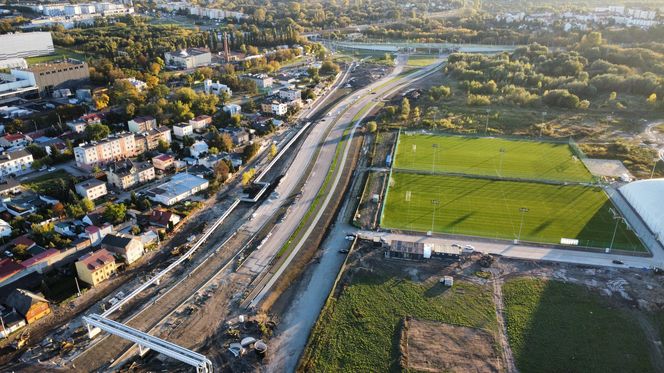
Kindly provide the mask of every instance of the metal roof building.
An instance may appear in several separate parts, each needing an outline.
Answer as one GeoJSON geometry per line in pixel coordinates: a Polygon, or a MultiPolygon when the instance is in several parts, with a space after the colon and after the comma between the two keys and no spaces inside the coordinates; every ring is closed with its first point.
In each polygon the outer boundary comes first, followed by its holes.
{"type": "Polygon", "coordinates": [[[619,188],[619,192],[621,193],[643,220],[656,237],[661,243],[664,236],[664,178],[654,179],[636,181],[625,185],[619,188]]]}

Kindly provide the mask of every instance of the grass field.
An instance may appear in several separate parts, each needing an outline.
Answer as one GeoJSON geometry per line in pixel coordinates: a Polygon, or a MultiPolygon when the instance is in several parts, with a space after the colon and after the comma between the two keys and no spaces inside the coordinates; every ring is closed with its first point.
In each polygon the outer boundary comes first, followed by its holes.
{"type": "Polygon", "coordinates": [[[53,54],[45,56],[32,57],[26,58],[27,63],[30,65],[41,63],[50,62],[56,60],[62,60],[63,56],[83,61],[85,61],[85,55],[78,52],[63,48],[59,47],[55,47],[55,50],[53,54]]]}
{"type": "Polygon", "coordinates": [[[421,67],[427,66],[432,64],[437,60],[436,56],[432,55],[431,56],[425,55],[422,55],[418,56],[409,56],[407,63],[408,66],[421,67]]]}
{"type": "MultiPolygon", "coordinates": [[[[421,231],[431,230],[439,232],[505,239],[514,239],[518,237],[523,214],[521,239],[526,241],[558,244],[561,238],[579,239],[579,245],[602,248],[609,247],[615,225],[609,208],[613,206],[601,189],[575,185],[562,186],[539,183],[502,181],[465,177],[400,173],[393,173],[388,193],[381,226],[387,228],[421,231]],[[519,209],[524,207],[529,211],[522,214],[519,209]],[[433,200],[437,200],[435,218],[433,200]]],[[[646,251],[639,239],[621,222],[618,228],[613,248],[632,251],[646,251]]]]}
{"type": "Polygon", "coordinates": [[[612,307],[602,298],[580,286],[558,282],[521,278],[507,281],[503,287],[508,335],[509,341],[516,360],[517,368],[523,373],[567,372],[571,373],[614,372],[654,372],[649,359],[646,338],[636,321],[623,311],[612,307]]]}
{"type": "Polygon", "coordinates": [[[580,160],[576,160],[567,144],[512,140],[493,138],[476,138],[455,136],[417,135],[407,135],[402,133],[399,139],[394,167],[399,169],[418,170],[430,172],[441,172],[508,177],[515,178],[545,180],[587,182],[592,180],[592,176],[580,160]]]}
{"type": "Polygon", "coordinates": [[[397,277],[388,277],[384,274],[355,274],[350,286],[346,287],[337,300],[330,303],[325,307],[314,329],[301,367],[304,371],[327,372],[377,372],[400,371],[398,363],[399,321],[406,316],[495,331],[497,327],[491,292],[488,288],[456,280],[454,287],[449,289],[438,283],[417,283],[397,277]]]}

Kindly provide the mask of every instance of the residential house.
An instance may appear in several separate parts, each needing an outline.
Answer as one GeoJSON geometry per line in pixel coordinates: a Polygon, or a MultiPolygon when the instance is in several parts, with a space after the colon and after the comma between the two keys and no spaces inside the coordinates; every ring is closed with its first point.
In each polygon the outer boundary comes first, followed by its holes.
{"type": "Polygon", "coordinates": [[[22,189],[20,184],[16,179],[12,178],[5,178],[7,179],[0,180],[0,195],[16,194],[17,193],[22,189]]]}
{"type": "Polygon", "coordinates": [[[32,155],[26,149],[20,149],[22,150],[11,151],[0,155],[0,178],[9,175],[16,175],[24,173],[30,170],[30,168],[34,160],[32,155]]]}
{"type": "Polygon", "coordinates": [[[2,202],[3,207],[13,216],[23,216],[31,214],[35,212],[39,206],[44,206],[44,202],[36,195],[32,193],[24,193],[16,197],[12,197],[11,199],[3,199],[2,202]]]}
{"type": "Polygon", "coordinates": [[[4,220],[0,219],[0,237],[7,237],[11,236],[12,232],[12,227],[9,223],[4,220]]]}
{"type": "Polygon", "coordinates": [[[145,183],[155,179],[156,175],[154,167],[150,163],[144,162],[132,162],[130,159],[111,163],[108,168],[107,175],[108,183],[120,189],[125,190],[139,184],[145,183]]]}
{"type": "Polygon", "coordinates": [[[101,248],[118,255],[122,257],[127,264],[132,264],[143,256],[144,252],[144,247],[142,243],[139,239],[133,237],[129,237],[112,234],[108,234],[101,240],[101,248]]]}
{"type": "Polygon", "coordinates": [[[223,105],[222,110],[232,116],[233,115],[240,114],[241,112],[241,106],[236,104],[225,104],[227,105],[223,105]]]}
{"type": "Polygon", "coordinates": [[[275,100],[264,102],[261,105],[261,109],[264,113],[273,114],[278,116],[282,116],[286,114],[289,106],[285,103],[280,102],[275,100]]]}
{"type": "Polygon", "coordinates": [[[254,82],[259,89],[264,89],[272,87],[274,80],[273,78],[265,74],[248,74],[241,77],[244,79],[246,79],[254,82]]]}
{"type": "Polygon", "coordinates": [[[193,130],[201,130],[205,128],[212,123],[212,117],[208,115],[200,115],[190,120],[189,119],[189,124],[192,126],[193,130]]]}
{"type": "Polygon", "coordinates": [[[156,129],[153,129],[143,133],[136,135],[136,144],[137,154],[156,149],[159,145],[160,141],[164,141],[168,144],[170,144],[172,140],[171,135],[171,129],[165,126],[161,126],[156,129]]]}
{"type": "Polygon", "coordinates": [[[0,259],[0,285],[14,281],[13,277],[23,272],[26,268],[22,265],[9,258],[0,259]]]}
{"type": "Polygon", "coordinates": [[[168,210],[154,209],[151,213],[149,218],[149,222],[151,225],[163,228],[172,228],[176,226],[181,220],[180,216],[168,210]]]}
{"type": "Polygon", "coordinates": [[[209,184],[208,180],[203,178],[186,173],[180,173],[173,176],[171,180],[147,191],[146,196],[152,200],[167,206],[169,206],[179,202],[197,193],[208,188],[209,184]]]}
{"type": "Polygon", "coordinates": [[[54,231],[64,236],[73,237],[77,234],[75,225],[71,222],[67,222],[61,221],[54,224],[54,231]]]}
{"type": "Polygon", "coordinates": [[[66,142],[59,138],[54,138],[42,136],[36,139],[35,139],[34,143],[40,147],[45,150],[48,155],[52,155],[54,148],[61,152],[67,149],[67,145],[66,142]]]}
{"type": "Polygon", "coordinates": [[[31,138],[21,133],[14,134],[7,134],[1,137],[0,138],[0,146],[7,148],[17,147],[18,146],[27,146],[32,140],[31,138]]]}
{"type": "Polygon", "coordinates": [[[25,319],[17,313],[15,309],[12,308],[9,312],[0,312],[0,319],[1,317],[3,322],[2,325],[3,329],[0,329],[0,337],[6,338],[12,333],[18,330],[26,325],[25,319]]]}
{"type": "MultiPolygon", "coordinates": [[[[41,252],[33,254],[34,255],[30,258],[21,262],[21,265],[27,269],[32,272],[43,273],[46,271],[51,269],[53,265],[59,262],[63,258],[63,254],[59,250],[55,249],[51,249],[45,250],[42,248],[40,248],[41,252]]],[[[36,247],[36,246],[31,249],[27,251],[32,253],[36,247]]]]}
{"type": "Polygon", "coordinates": [[[279,96],[280,98],[289,102],[302,100],[301,99],[301,91],[297,89],[285,89],[279,91],[279,96]]]}
{"type": "Polygon", "coordinates": [[[204,82],[204,93],[209,94],[220,95],[224,93],[227,93],[229,97],[232,96],[232,90],[226,85],[219,83],[218,81],[214,82],[207,78],[204,82]]]}
{"type": "Polygon", "coordinates": [[[188,123],[179,123],[173,126],[173,133],[177,138],[181,139],[185,137],[186,136],[192,136],[193,134],[193,127],[188,123]]]}
{"type": "Polygon", "coordinates": [[[200,158],[201,155],[207,153],[209,149],[208,145],[205,141],[199,140],[192,144],[189,148],[191,156],[196,158],[200,158]]]}
{"type": "Polygon", "coordinates": [[[103,163],[120,159],[132,157],[141,153],[137,152],[135,136],[133,133],[121,133],[108,137],[101,141],[81,144],[74,149],[74,153],[77,166],[82,167],[91,167],[103,163]]]}
{"type": "Polygon", "coordinates": [[[85,227],[84,231],[84,235],[90,240],[91,246],[96,246],[100,244],[102,239],[108,234],[113,234],[113,225],[106,223],[100,227],[92,225],[85,227]]]}
{"type": "Polygon", "coordinates": [[[30,324],[50,314],[51,312],[48,300],[44,299],[42,295],[36,294],[26,290],[16,288],[8,296],[5,302],[6,305],[14,309],[25,319],[28,324],[30,324]]]}
{"type": "Polygon", "coordinates": [[[129,77],[131,78],[120,79],[128,82],[133,86],[140,92],[144,90],[148,87],[146,82],[137,79],[133,77],[129,77]]]}
{"type": "Polygon", "coordinates": [[[88,126],[88,123],[82,120],[78,119],[77,120],[67,121],[66,122],[66,126],[72,131],[79,134],[84,132],[86,127],[88,126]]]}
{"type": "Polygon", "coordinates": [[[107,190],[106,183],[100,180],[94,178],[82,182],[75,185],[75,189],[78,194],[84,198],[87,198],[92,201],[103,196],[107,195],[107,190]]]}
{"type": "Polygon", "coordinates": [[[174,167],[175,158],[173,156],[165,154],[161,154],[152,158],[152,163],[155,169],[163,171],[169,170],[167,169],[174,167]]]}
{"type": "Polygon", "coordinates": [[[75,264],[76,271],[79,278],[80,279],[93,287],[106,280],[117,272],[117,268],[115,259],[109,251],[102,248],[102,249],[88,254],[80,258],[75,264]]]}
{"type": "Polygon", "coordinates": [[[130,132],[135,133],[140,133],[147,132],[153,129],[157,129],[157,124],[156,119],[150,116],[143,116],[134,118],[128,122],[128,127],[130,132]]]}
{"type": "Polygon", "coordinates": [[[241,145],[246,143],[250,141],[250,136],[248,132],[241,128],[237,128],[239,129],[231,129],[226,131],[231,137],[233,141],[233,143],[237,145],[241,145]]]}

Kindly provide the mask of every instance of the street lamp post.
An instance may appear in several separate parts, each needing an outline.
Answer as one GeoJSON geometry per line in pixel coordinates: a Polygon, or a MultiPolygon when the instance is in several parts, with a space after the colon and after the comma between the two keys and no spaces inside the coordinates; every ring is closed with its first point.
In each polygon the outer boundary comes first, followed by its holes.
{"type": "Polygon", "coordinates": [[[521,207],[519,210],[521,213],[521,219],[519,231],[518,235],[517,242],[520,242],[520,238],[522,231],[523,225],[524,223],[525,213],[529,212],[529,209],[525,207],[521,207]]]}
{"type": "Polygon", "coordinates": [[[615,224],[613,233],[611,241],[609,247],[609,251],[611,251],[612,250],[617,232],[618,225],[621,220],[624,221],[627,225],[627,223],[623,217],[616,211],[612,208],[610,208],[610,212],[612,213],[612,216],[615,221],[615,224]]]}
{"type": "Polygon", "coordinates": [[[440,202],[439,200],[434,199],[430,201],[433,206],[433,210],[432,223],[431,231],[433,234],[435,223],[436,209],[440,202]]]}
{"type": "Polygon", "coordinates": [[[488,108],[486,111],[486,115],[485,132],[485,137],[488,133],[488,129],[489,117],[490,111],[488,108]]]}

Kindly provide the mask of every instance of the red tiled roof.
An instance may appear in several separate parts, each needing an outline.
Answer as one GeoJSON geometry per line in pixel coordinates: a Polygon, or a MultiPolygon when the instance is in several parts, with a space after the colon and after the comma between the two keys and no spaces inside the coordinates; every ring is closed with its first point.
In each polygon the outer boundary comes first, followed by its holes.
{"type": "Polygon", "coordinates": [[[8,134],[3,137],[6,140],[10,142],[13,141],[23,139],[25,138],[25,135],[21,133],[18,133],[14,134],[8,134]]]}
{"type": "Polygon", "coordinates": [[[161,161],[166,161],[174,158],[172,156],[165,154],[160,154],[160,155],[153,157],[161,161]]]}
{"type": "Polygon", "coordinates": [[[84,263],[89,270],[94,270],[115,261],[114,257],[110,252],[105,249],[102,249],[95,252],[86,255],[80,258],[79,261],[84,263]]]}
{"type": "Polygon", "coordinates": [[[11,244],[15,246],[18,245],[24,245],[29,248],[30,247],[31,247],[36,244],[35,243],[34,241],[27,237],[27,235],[23,235],[18,237],[11,241],[11,244]]]}
{"type": "Polygon", "coordinates": [[[91,233],[95,233],[100,231],[100,228],[96,226],[92,225],[93,226],[87,226],[85,229],[86,232],[91,233]]]}
{"type": "Polygon", "coordinates": [[[39,254],[35,255],[31,258],[24,261],[20,264],[27,268],[39,263],[45,260],[54,255],[56,255],[60,252],[56,249],[49,249],[39,254]]]}
{"type": "Polygon", "coordinates": [[[0,260],[0,281],[4,280],[21,271],[25,269],[25,267],[19,263],[17,263],[11,259],[7,258],[0,260]]]}
{"type": "Polygon", "coordinates": [[[153,210],[151,214],[149,219],[150,223],[166,227],[171,218],[173,214],[172,212],[163,210],[153,210]]]}

